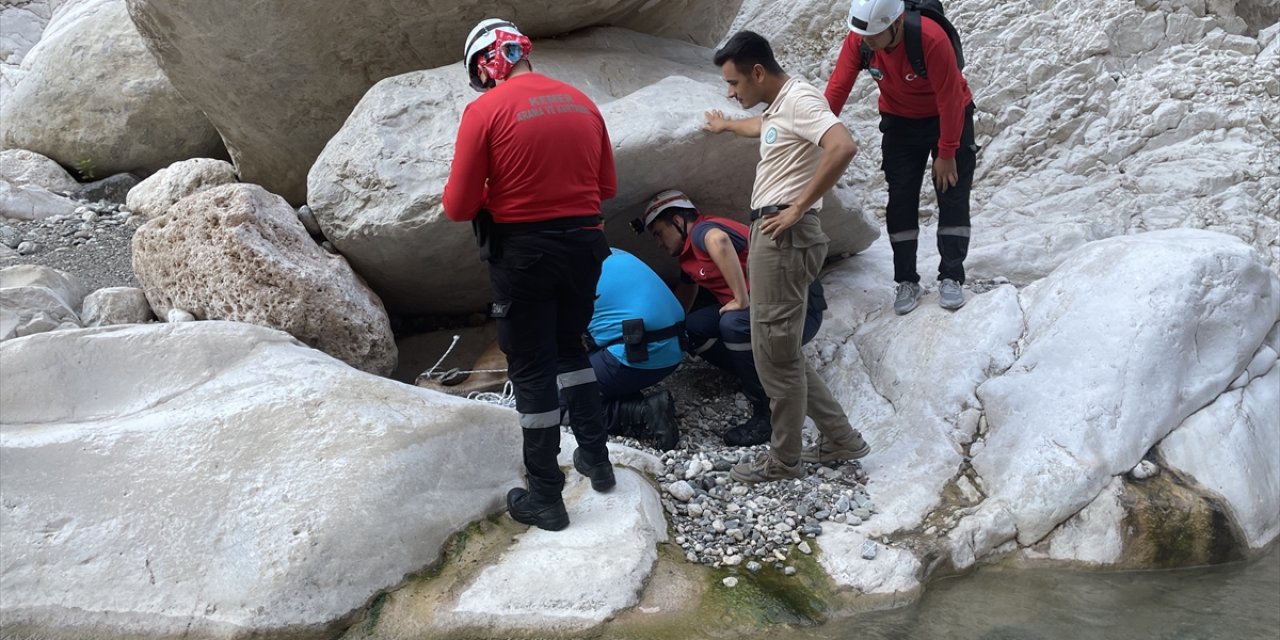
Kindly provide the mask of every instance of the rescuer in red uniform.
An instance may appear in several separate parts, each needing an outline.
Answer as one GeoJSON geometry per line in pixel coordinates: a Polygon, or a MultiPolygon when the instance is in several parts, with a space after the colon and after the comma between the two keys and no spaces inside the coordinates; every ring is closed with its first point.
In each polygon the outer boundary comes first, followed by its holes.
{"type": "Polygon", "coordinates": [[[466,38],[464,63],[472,86],[483,94],[465,108],[459,127],[454,156],[442,203],[446,216],[453,221],[472,221],[490,270],[493,299],[491,314],[497,321],[500,345],[506,356],[523,434],[523,451],[528,489],[514,488],[506,495],[509,512],[515,520],[550,530],[564,529],[570,522],[561,495],[565,477],[557,462],[560,439],[560,386],[578,445],[574,458],[575,469],[589,477],[595,491],[608,491],[616,482],[608,455],[600,392],[582,340],[592,316],[594,298],[602,263],[609,254],[600,216],[601,201],[616,195],[616,176],[610,140],[598,106],[574,87],[534,72],[528,58],[532,42],[507,20],[487,19],[478,24],[466,38]]]}

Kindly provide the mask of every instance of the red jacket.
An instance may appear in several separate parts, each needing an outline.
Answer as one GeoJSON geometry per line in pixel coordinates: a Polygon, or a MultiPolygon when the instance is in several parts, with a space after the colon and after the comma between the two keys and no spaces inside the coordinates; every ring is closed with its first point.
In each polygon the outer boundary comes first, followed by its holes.
{"type": "Polygon", "coordinates": [[[459,127],[452,164],[442,203],[447,218],[456,221],[471,220],[482,207],[489,210],[497,223],[518,223],[599,214],[601,201],[616,195],[616,176],[610,139],[598,108],[586,95],[569,85],[533,72],[517,75],[484,93],[465,108],[459,127]]]}
{"type": "MultiPolygon", "coordinates": [[[[699,216],[695,224],[689,228],[684,247],[678,259],[681,270],[696,284],[710,291],[721,305],[726,304],[734,299],[734,295],[723,273],[707,251],[698,248],[693,241],[695,229],[711,223],[733,230],[745,240],[749,238],[750,233],[747,227],[736,221],[726,218],[706,216],[699,216]]],[[[747,273],[748,249],[744,247],[737,255],[741,265],[744,278],[748,280],[747,273]]]]}
{"type": "MultiPolygon", "coordinates": [[[[871,67],[881,70],[879,108],[881,112],[908,118],[926,118],[938,116],[940,133],[938,144],[939,157],[946,159],[955,157],[965,122],[964,110],[973,99],[967,82],[957,65],[952,45],[945,31],[928,16],[921,16],[921,38],[928,78],[917,77],[907,57],[905,43],[899,43],[891,52],[875,51],[871,59],[871,67]]],[[[844,41],[835,68],[825,90],[825,95],[833,111],[838,115],[845,104],[861,67],[861,36],[851,32],[844,41]]]]}

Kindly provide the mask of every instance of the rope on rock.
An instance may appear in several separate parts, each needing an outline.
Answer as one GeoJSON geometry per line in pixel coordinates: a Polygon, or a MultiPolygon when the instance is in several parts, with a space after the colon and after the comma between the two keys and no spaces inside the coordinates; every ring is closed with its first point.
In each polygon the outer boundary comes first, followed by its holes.
{"type": "Polygon", "coordinates": [[[508,380],[505,383],[501,392],[473,392],[468,394],[467,398],[473,400],[477,400],[511,408],[514,408],[516,403],[512,381],[508,380]]]}
{"type": "Polygon", "coordinates": [[[457,368],[453,368],[442,372],[438,370],[442,362],[446,360],[460,340],[460,335],[454,334],[450,345],[432,367],[421,373],[417,378],[437,378],[440,384],[447,386],[454,386],[463,382],[473,373],[506,373],[508,369],[472,369],[468,370],[457,368]]]}

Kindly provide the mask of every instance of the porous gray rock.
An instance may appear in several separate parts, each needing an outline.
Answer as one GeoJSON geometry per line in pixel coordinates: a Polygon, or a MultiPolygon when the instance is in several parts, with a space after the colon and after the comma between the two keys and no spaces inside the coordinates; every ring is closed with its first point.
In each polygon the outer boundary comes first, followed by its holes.
{"type": "Polygon", "coordinates": [[[126,206],[136,214],[147,220],[163,214],[175,203],[185,197],[216,186],[237,182],[235,168],[227,161],[205,158],[195,158],[174,163],[150,176],[129,190],[125,200],[126,206]]]}
{"type": "Polygon", "coordinates": [[[282,329],[306,343],[363,370],[385,375],[393,371],[397,353],[388,318],[379,299],[351,270],[344,258],[324,252],[308,235],[291,207],[282,199],[255,185],[231,184],[199,192],[174,204],[167,214],[144,223],[133,235],[133,269],[157,317],[166,317],[170,309],[180,308],[203,320],[233,320],[282,329]]]}
{"type": "Polygon", "coordinates": [[[183,158],[216,155],[222,142],[206,117],[173,88],[148,51],[121,0],[83,0],[67,5],[53,17],[38,43],[25,56],[22,75],[0,105],[0,146],[34,150],[80,172],[82,178],[93,179],[130,171],[149,173],[183,158]]]}

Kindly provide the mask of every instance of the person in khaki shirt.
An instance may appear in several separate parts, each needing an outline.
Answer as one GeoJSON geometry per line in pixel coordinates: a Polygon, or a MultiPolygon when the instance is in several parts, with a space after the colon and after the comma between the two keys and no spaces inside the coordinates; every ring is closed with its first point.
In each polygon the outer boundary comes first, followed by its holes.
{"type": "Polygon", "coordinates": [[[787,75],[777,62],[767,40],[754,32],[740,31],[713,56],[728,86],[728,95],[747,109],[763,102],[768,106],[760,117],[732,120],[715,109],[707,113],[706,131],[725,132],[760,139],[760,158],[753,187],[748,269],[752,284],[750,312],[752,351],[759,377],[772,406],[772,434],[770,450],[731,468],[731,479],[748,483],[804,477],[804,463],[862,458],[871,450],[800,349],[809,283],[816,279],[826,256],[829,242],[816,215],[824,194],[832,188],[858,149],[848,131],[831,112],[824,96],[811,85],[787,75]],[[806,414],[814,420],[820,434],[815,446],[802,450],[801,432],[806,414]]]}

